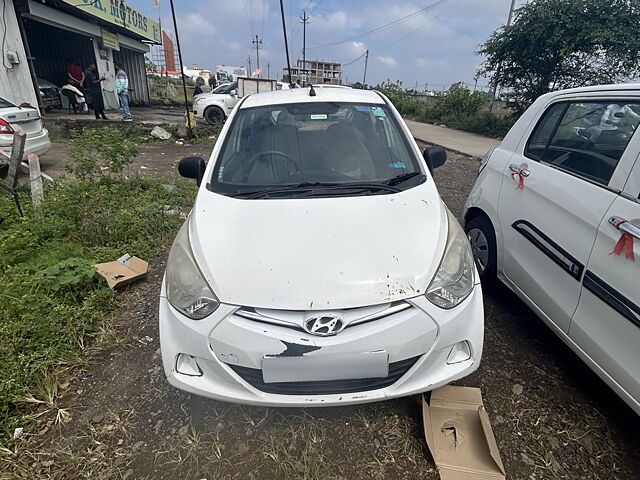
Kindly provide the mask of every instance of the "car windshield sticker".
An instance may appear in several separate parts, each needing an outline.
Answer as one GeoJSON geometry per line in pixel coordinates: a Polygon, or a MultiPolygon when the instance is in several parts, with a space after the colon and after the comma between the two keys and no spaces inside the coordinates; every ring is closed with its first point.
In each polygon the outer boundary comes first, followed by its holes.
{"type": "Polygon", "coordinates": [[[394,163],[390,163],[389,166],[395,169],[404,169],[406,168],[406,164],[403,162],[392,162],[394,163]]]}
{"type": "Polygon", "coordinates": [[[326,120],[327,118],[327,114],[311,114],[310,116],[311,120],[326,120]]]}
{"type": "Polygon", "coordinates": [[[371,107],[372,113],[373,111],[374,116],[383,117],[387,116],[386,115],[384,111],[381,107],[371,107]]]}
{"type": "Polygon", "coordinates": [[[371,112],[372,108],[369,106],[357,106],[355,107],[357,111],[370,112],[371,112]]]}
{"type": "Polygon", "coordinates": [[[221,180],[223,177],[224,166],[221,166],[219,170],[218,176],[218,180],[221,180]]]}

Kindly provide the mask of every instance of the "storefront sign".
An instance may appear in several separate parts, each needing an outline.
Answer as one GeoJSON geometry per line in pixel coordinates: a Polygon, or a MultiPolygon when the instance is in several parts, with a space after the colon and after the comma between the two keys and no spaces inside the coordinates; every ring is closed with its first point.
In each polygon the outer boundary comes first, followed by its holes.
{"type": "Polygon", "coordinates": [[[118,37],[118,35],[103,28],[101,28],[102,39],[102,43],[104,46],[113,50],[119,51],[120,47],[118,37]]]}
{"type": "Polygon", "coordinates": [[[80,10],[110,23],[127,29],[136,34],[156,43],[161,43],[161,34],[159,24],[128,5],[124,1],[118,0],[62,0],[66,3],[80,10]]]}

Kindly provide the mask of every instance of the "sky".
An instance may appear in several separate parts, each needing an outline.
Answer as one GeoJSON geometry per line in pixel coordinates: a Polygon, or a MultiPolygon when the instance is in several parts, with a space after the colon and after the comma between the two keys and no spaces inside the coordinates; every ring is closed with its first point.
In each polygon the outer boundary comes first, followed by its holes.
{"type": "MultiPolygon", "coordinates": [[[[472,85],[482,58],[475,54],[476,48],[507,20],[511,0],[342,0],[284,0],[285,18],[292,64],[302,56],[303,29],[300,17],[304,9],[310,18],[306,30],[306,60],[336,61],[346,64],[358,58],[368,49],[367,83],[374,85],[385,80],[401,80],[406,88],[439,90],[459,81],[472,85]],[[415,15],[384,28],[378,28],[415,13],[415,15]]],[[[262,43],[259,53],[263,77],[269,72],[271,78],[281,78],[286,63],[279,0],[174,0],[184,64],[189,67],[193,64],[213,70],[218,65],[248,66],[247,58],[251,55],[252,69],[256,69],[256,51],[251,42],[257,34],[262,43]]],[[[153,8],[154,0],[128,0],[129,4],[151,18],[160,19],[164,29],[173,34],[169,0],[160,0],[160,9],[153,8]]],[[[364,56],[343,68],[343,82],[363,81],[364,56]]],[[[487,80],[480,78],[478,88],[486,87],[487,80]]],[[[527,0],[515,0],[517,6],[527,0]]]]}

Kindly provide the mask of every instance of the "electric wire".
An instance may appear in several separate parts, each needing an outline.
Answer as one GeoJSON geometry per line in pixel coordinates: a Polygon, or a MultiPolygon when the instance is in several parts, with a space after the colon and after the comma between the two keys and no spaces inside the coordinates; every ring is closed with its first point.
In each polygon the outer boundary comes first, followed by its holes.
{"type": "Polygon", "coordinates": [[[383,31],[403,23],[423,13],[433,9],[448,1],[449,0],[439,0],[431,4],[396,20],[379,26],[366,32],[335,42],[306,48],[311,49],[317,49],[341,44],[360,39],[378,32],[383,31]]]}

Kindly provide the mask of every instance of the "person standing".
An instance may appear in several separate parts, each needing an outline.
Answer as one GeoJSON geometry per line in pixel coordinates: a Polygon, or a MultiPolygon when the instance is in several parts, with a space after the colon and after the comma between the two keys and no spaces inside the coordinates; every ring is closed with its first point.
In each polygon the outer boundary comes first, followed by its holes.
{"type": "Polygon", "coordinates": [[[87,88],[91,94],[93,101],[93,107],[96,120],[101,118],[107,120],[104,110],[104,101],[103,101],[101,84],[105,79],[104,74],[103,76],[99,76],[95,63],[91,63],[88,67],[85,73],[85,80],[87,88]]]}
{"type": "Polygon", "coordinates": [[[128,78],[126,72],[122,68],[120,64],[114,62],[114,65],[116,72],[115,88],[119,99],[122,110],[123,116],[123,121],[132,121],[132,116],[129,109],[128,94],[128,78]]]}

